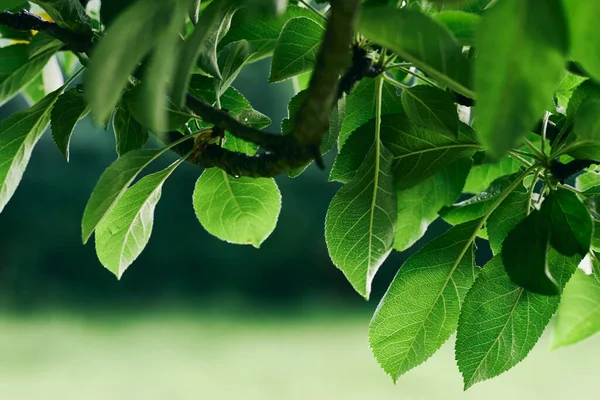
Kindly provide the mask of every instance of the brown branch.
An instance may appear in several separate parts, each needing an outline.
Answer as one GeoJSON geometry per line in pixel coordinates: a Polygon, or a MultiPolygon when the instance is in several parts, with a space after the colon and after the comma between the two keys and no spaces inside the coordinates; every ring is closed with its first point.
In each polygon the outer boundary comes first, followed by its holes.
{"type": "MultiPolygon", "coordinates": [[[[213,145],[209,146],[202,152],[201,156],[189,161],[204,168],[217,167],[234,176],[271,177],[305,165],[312,160],[321,161],[319,149],[323,136],[329,127],[329,117],[336,100],[340,75],[344,73],[353,38],[354,28],[360,6],[360,0],[331,0],[331,14],[328,20],[326,32],[308,90],[307,95],[299,111],[291,134],[283,136],[266,133],[246,126],[235,119],[225,112],[215,109],[207,103],[188,95],[186,103],[189,109],[205,121],[228,131],[235,136],[261,146],[268,151],[252,156],[229,151],[213,145]]],[[[182,155],[192,150],[193,145],[190,140],[178,146],[173,150],[182,155]]],[[[180,137],[178,132],[170,132],[168,141],[180,137]]]]}

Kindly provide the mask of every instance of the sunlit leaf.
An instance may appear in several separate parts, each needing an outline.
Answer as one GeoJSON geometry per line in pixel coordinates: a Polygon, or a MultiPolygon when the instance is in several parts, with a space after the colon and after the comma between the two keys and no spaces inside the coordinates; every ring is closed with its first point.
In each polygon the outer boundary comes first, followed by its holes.
{"type": "Polygon", "coordinates": [[[136,150],[125,154],[108,167],[100,178],[89,199],[85,209],[82,221],[82,233],[83,243],[85,244],[99,224],[110,213],[129,186],[140,172],[144,168],[159,155],[163,152],[160,150],[136,150]]]}
{"type": "Polygon", "coordinates": [[[474,221],[452,228],[427,244],[408,259],[400,269],[390,287],[378,306],[369,328],[369,340],[373,353],[384,370],[396,381],[401,375],[425,361],[453,334],[457,326],[461,304],[478,273],[474,257],[474,240],[477,232],[481,227],[481,221],[474,221]]]}
{"type": "Polygon", "coordinates": [[[552,344],[552,348],[557,348],[573,344],[585,339],[595,334],[600,331],[600,282],[591,275],[586,275],[583,271],[578,269],[574,274],[565,287],[562,296],[558,309],[556,319],[554,326],[554,336],[552,344]]]}
{"type": "Polygon", "coordinates": [[[596,25],[597,21],[596,16],[600,14],[600,3],[596,1],[563,0],[566,14],[569,23],[570,33],[571,54],[575,60],[581,64],[596,80],[600,80],[600,39],[597,33],[596,25]]]}
{"type": "MultiPolygon", "coordinates": [[[[558,296],[546,296],[529,292],[513,283],[506,273],[500,256],[496,256],[483,268],[465,299],[458,324],[457,337],[455,348],[458,367],[463,376],[465,390],[476,383],[496,376],[508,370],[524,359],[537,342],[555,311],[560,300],[558,296]]],[[[549,258],[549,267],[563,286],[577,266],[577,261],[550,251],[549,258]]]]}
{"type": "Polygon", "coordinates": [[[144,249],[150,237],[153,225],[154,210],[160,198],[163,184],[173,171],[185,159],[181,159],[162,171],[146,176],[129,188],[120,196],[112,209],[97,226],[95,238],[98,257],[102,264],[119,279],[125,271],[144,249]]]}
{"type": "Polygon", "coordinates": [[[250,244],[257,249],[275,228],[281,207],[281,196],[278,188],[274,180],[270,178],[253,178],[243,177],[235,178],[218,169],[206,169],[196,183],[193,198],[193,203],[196,214],[203,227],[211,234],[222,240],[236,244],[250,244]]]}
{"type": "Polygon", "coordinates": [[[340,189],[331,202],[328,209],[325,226],[325,237],[330,257],[334,263],[345,275],[356,291],[366,298],[370,295],[372,281],[378,269],[392,249],[397,215],[396,206],[397,202],[391,172],[392,154],[380,143],[372,142],[370,149],[356,172],[356,176],[340,189]]]}

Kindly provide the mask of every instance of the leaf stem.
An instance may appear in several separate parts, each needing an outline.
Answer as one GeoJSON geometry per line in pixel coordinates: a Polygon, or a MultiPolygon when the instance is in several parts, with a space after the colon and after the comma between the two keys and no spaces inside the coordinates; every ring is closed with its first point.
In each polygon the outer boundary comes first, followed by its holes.
{"type": "Polygon", "coordinates": [[[388,82],[394,86],[404,90],[411,88],[409,86],[397,81],[388,75],[384,73],[380,75],[388,82]]]}
{"type": "Polygon", "coordinates": [[[545,148],[547,133],[548,126],[550,114],[548,111],[546,111],[543,119],[542,134],[541,139],[542,137],[541,148],[541,152],[546,155],[545,148]]]}
{"type": "Polygon", "coordinates": [[[398,69],[407,73],[415,77],[432,86],[437,87],[439,86],[433,81],[431,80],[430,79],[418,74],[410,69],[410,68],[403,67],[399,67],[398,69]]]}
{"type": "Polygon", "coordinates": [[[526,139],[524,141],[527,146],[534,152],[537,157],[536,158],[543,162],[547,161],[546,160],[546,155],[537,148],[530,140],[526,139]]]}
{"type": "Polygon", "coordinates": [[[529,192],[528,200],[527,215],[529,215],[531,211],[532,207],[532,202],[533,196],[537,182],[540,173],[540,169],[537,169],[534,174],[531,186],[529,192]]]}
{"type": "Polygon", "coordinates": [[[305,7],[309,9],[314,13],[324,20],[328,19],[323,15],[313,6],[308,2],[304,0],[300,0],[299,2],[303,4],[305,7]]]}
{"type": "MultiPolygon", "coordinates": [[[[532,163],[527,160],[524,158],[517,152],[513,150],[514,151],[510,151],[508,155],[511,157],[515,159],[523,164],[528,167],[532,166],[532,163]]],[[[533,156],[528,153],[527,154],[526,152],[527,156],[533,156]]]]}

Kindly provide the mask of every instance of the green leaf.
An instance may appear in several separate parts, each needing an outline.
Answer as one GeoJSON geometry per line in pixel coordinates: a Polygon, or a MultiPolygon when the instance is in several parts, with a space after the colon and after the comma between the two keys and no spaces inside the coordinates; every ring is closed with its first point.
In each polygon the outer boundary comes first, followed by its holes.
{"type": "Polygon", "coordinates": [[[471,46],[475,46],[475,36],[478,25],[481,18],[476,14],[460,11],[443,11],[435,15],[435,19],[439,21],[449,29],[460,44],[471,46]]]}
{"type": "Polygon", "coordinates": [[[52,107],[65,88],[60,88],[47,96],[31,108],[14,113],[0,122],[0,166],[0,212],[2,211],[14,193],[20,182],[29,160],[34,147],[50,123],[52,107]]]}
{"type": "Polygon", "coordinates": [[[518,285],[531,292],[549,296],[559,295],[559,288],[556,280],[552,275],[548,267],[547,255],[550,248],[550,224],[545,214],[535,209],[531,214],[517,224],[506,237],[502,245],[502,261],[511,280],[518,285]]]}
{"type": "Polygon", "coordinates": [[[422,13],[394,6],[387,7],[376,7],[364,9],[361,14],[358,27],[360,32],[373,41],[393,51],[439,82],[470,98],[475,98],[474,93],[471,87],[470,63],[462,54],[461,46],[454,39],[446,27],[422,13]]]}
{"type": "Polygon", "coordinates": [[[163,150],[135,150],[123,155],[107,168],[100,178],[87,203],[82,220],[82,233],[83,243],[85,244],[97,227],[106,217],[112,210],[135,178],[147,165],[165,151],[163,150]]]}
{"type": "Polygon", "coordinates": [[[600,80],[600,54],[598,50],[600,47],[600,39],[597,34],[597,29],[594,27],[597,22],[596,16],[600,14],[600,3],[593,1],[563,0],[567,18],[569,23],[571,43],[571,54],[575,60],[581,64],[585,70],[591,74],[596,80],[600,80]]]}
{"type": "Polygon", "coordinates": [[[29,58],[33,58],[43,53],[48,52],[54,53],[61,49],[65,45],[61,41],[55,38],[44,32],[38,32],[32,39],[29,44],[29,58]]]}
{"type": "Polygon", "coordinates": [[[552,343],[553,349],[577,343],[595,334],[600,331],[600,282],[591,275],[587,275],[581,270],[577,270],[565,287],[558,309],[554,329],[554,337],[552,343]]]}
{"type": "Polygon", "coordinates": [[[58,25],[64,28],[82,33],[87,34],[91,37],[92,31],[92,27],[91,20],[86,13],[84,8],[79,0],[31,0],[31,2],[35,3],[42,7],[58,25]]]}
{"type": "Polygon", "coordinates": [[[559,188],[547,196],[542,204],[541,211],[550,222],[551,226],[551,233],[550,242],[553,248],[565,256],[573,256],[578,253],[582,258],[588,253],[590,248],[593,226],[589,211],[579,199],[576,194],[566,189],[559,188]]]}
{"type": "Polygon", "coordinates": [[[383,140],[387,144],[394,157],[392,165],[396,187],[401,189],[410,187],[435,173],[456,160],[465,156],[469,156],[482,147],[475,141],[475,134],[471,128],[464,124],[460,124],[458,137],[452,138],[446,135],[421,128],[407,122],[406,116],[391,116],[383,119],[381,128],[383,140]]]}
{"type": "MultiPolygon", "coordinates": [[[[496,256],[485,266],[465,298],[458,325],[455,349],[457,364],[463,376],[465,390],[476,383],[496,376],[508,370],[524,359],[537,342],[560,302],[558,296],[551,297],[529,292],[513,283],[506,273],[500,256],[496,256]]],[[[556,276],[561,276],[561,285],[565,283],[576,267],[578,262],[552,252],[549,256],[549,267],[556,276]]]]}
{"type": "Polygon", "coordinates": [[[236,244],[250,244],[257,249],[275,228],[281,207],[281,196],[278,188],[274,180],[270,178],[251,178],[245,177],[235,178],[216,168],[205,170],[196,184],[193,196],[193,203],[196,214],[200,222],[209,233],[224,241],[236,244]]]}
{"type": "Polygon", "coordinates": [[[521,185],[511,193],[491,214],[486,225],[489,241],[493,254],[500,254],[502,247],[502,243],[509,233],[514,229],[517,224],[527,216],[530,208],[530,197],[528,191],[521,185]]]}
{"type": "Polygon", "coordinates": [[[232,17],[238,8],[231,0],[211,2],[202,13],[199,21],[190,37],[186,41],[181,54],[175,76],[177,77],[173,86],[173,97],[177,105],[183,105],[188,86],[196,63],[206,72],[217,78],[221,78],[217,58],[217,46],[219,42],[227,32],[232,17]]]}
{"type": "MultiPolygon", "coordinates": [[[[461,123],[458,138],[453,138],[441,133],[434,132],[417,126],[404,115],[389,115],[382,118],[381,129],[382,141],[391,152],[393,156],[392,168],[397,189],[406,189],[433,175],[458,159],[472,154],[481,146],[475,141],[472,129],[461,123]]],[[[358,168],[365,158],[366,151],[373,142],[375,120],[372,120],[355,131],[342,147],[331,171],[330,180],[346,182],[353,177],[358,168]]]]}
{"type": "Polygon", "coordinates": [[[16,95],[21,89],[34,80],[54,54],[57,48],[55,48],[45,51],[30,59],[29,56],[29,46],[22,44],[18,44],[0,48],[0,105],[5,103],[16,95]]]}
{"type": "Polygon", "coordinates": [[[560,154],[566,154],[579,159],[600,160],[600,100],[590,100],[583,101],[577,109],[574,119],[573,131],[571,135],[566,139],[565,146],[560,150],[560,154]]]}
{"type": "Polygon", "coordinates": [[[149,136],[148,130],[137,122],[133,117],[127,108],[121,107],[117,107],[113,120],[113,128],[116,140],[116,150],[120,157],[121,156],[128,152],[142,148],[148,140],[149,136]]]}
{"type": "Polygon", "coordinates": [[[457,108],[453,100],[448,93],[442,90],[431,86],[420,85],[414,87],[403,89],[401,98],[403,106],[406,113],[416,124],[435,132],[444,133],[452,137],[458,136],[459,122],[457,108]]]}
{"type": "Polygon", "coordinates": [[[519,171],[522,165],[520,162],[511,157],[505,156],[496,163],[476,165],[472,167],[464,188],[464,191],[468,193],[479,193],[483,191],[487,188],[497,179],[507,175],[513,174],[519,171]]]}
{"type": "Polygon", "coordinates": [[[474,239],[481,226],[481,221],[474,221],[452,228],[442,235],[428,243],[408,259],[398,272],[387,292],[378,306],[369,327],[369,340],[371,348],[377,360],[382,367],[395,381],[403,374],[425,361],[438,350],[441,346],[454,332],[457,326],[461,304],[478,272],[474,257],[474,239]]]}
{"type": "Polygon", "coordinates": [[[125,271],[135,260],[143,250],[149,240],[152,230],[155,207],[160,198],[163,184],[171,174],[185,159],[183,158],[164,170],[144,177],[128,189],[120,196],[112,209],[97,226],[95,238],[97,255],[102,264],[120,280],[125,271]]]}
{"type": "Polygon", "coordinates": [[[497,179],[485,190],[480,193],[465,200],[455,204],[450,207],[446,207],[439,211],[440,216],[448,223],[455,225],[480,218],[490,211],[490,209],[509,187],[519,178],[520,174],[515,174],[509,176],[505,176],[497,179]]]}
{"type": "Polygon", "coordinates": [[[383,144],[372,141],[371,147],[353,179],[339,190],[328,207],[325,226],[325,237],[330,257],[335,265],[342,271],[358,293],[368,299],[373,278],[380,266],[390,253],[393,245],[397,214],[396,206],[397,202],[391,172],[392,155],[383,144]]]}
{"type": "Polygon", "coordinates": [[[10,10],[22,4],[24,0],[0,0],[0,10],[10,10]]]}
{"type": "Polygon", "coordinates": [[[167,107],[170,101],[170,91],[174,79],[178,78],[173,74],[177,66],[177,60],[183,43],[180,37],[180,33],[183,29],[189,3],[189,0],[171,0],[172,8],[169,13],[165,14],[163,23],[167,27],[159,39],[149,61],[140,86],[144,106],[141,110],[147,114],[144,119],[147,123],[147,127],[156,133],[163,133],[171,129],[167,107]]]}
{"type": "MultiPolygon", "coordinates": [[[[341,148],[352,132],[366,123],[375,117],[375,102],[377,86],[375,79],[365,78],[359,82],[349,95],[346,96],[345,118],[343,120],[342,127],[339,134],[338,147],[341,148]]],[[[397,88],[385,81],[383,83],[382,106],[382,116],[403,113],[401,101],[397,88]]]]}
{"type": "Polygon", "coordinates": [[[600,86],[592,80],[587,80],[580,84],[574,91],[569,101],[567,111],[567,115],[570,121],[574,118],[578,111],[581,105],[585,102],[596,100],[600,100],[600,86]]]}
{"type": "Polygon", "coordinates": [[[307,17],[313,19],[318,23],[322,24],[322,21],[308,9],[294,5],[289,5],[283,14],[277,17],[260,15],[247,8],[239,10],[233,17],[229,31],[222,41],[222,46],[240,40],[247,40],[257,51],[251,56],[250,61],[257,61],[271,55],[275,48],[276,44],[284,25],[292,18],[301,17],[307,17]]]}
{"type": "Polygon", "coordinates": [[[472,162],[471,158],[465,157],[452,163],[441,171],[410,188],[397,192],[398,213],[394,244],[394,248],[399,251],[404,251],[410,247],[425,234],[428,227],[438,216],[438,211],[443,207],[451,204],[460,196],[472,162]]]}
{"type": "Polygon", "coordinates": [[[318,51],[324,31],[323,27],[309,18],[299,17],[288,21],[283,28],[274,50],[269,82],[279,82],[304,73],[311,71],[315,65],[318,51]]]}
{"type": "Polygon", "coordinates": [[[477,37],[477,52],[475,76],[475,83],[477,95],[477,132],[481,142],[496,156],[502,156],[519,142],[535,125],[545,110],[549,109],[552,96],[561,76],[568,47],[568,39],[565,35],[566,27],[560,0],[502,0],[484,14],[477,37]]]}
{"type": "MultiPolygon", "coordinates": [[[[139,85],[124,93],[122,105],[123,103],[134,118],[142,125],[149,128],[156,123],[148,111],[145,96],[145,90],[139,85]]],[[[164,111],[166,112],[166,125],[164,128],[169,131],[178,129],[195,116],[189,112],[184,108],[178,108],[172,101],[166,100],[164,111]]]]}
{"type": "Polygon", "coordinates": [[[107,121],[120,98],[122,91],[128,83],[130,75],[142,60],[155,46],[168,27],[165,23],[173,11],[174,5],[173,0],[156,2],[149,2],[142,0],[138,0],[119,15],[108,29],[100,42],[96,46],[88,66],[86,92],[92,115],[96,122],[103,123],[107,121]]]}
{"type": "Polygon", "coordinates": [[[246,63],[253,53],[248,42],[244,40],[236,42],[233,42],[224,47],[220,52],[218,56],[218,63],[220,71],[221,71],[222,79],[215,79],[216,89],[219,97],[228,89],[239,73],[244,65],[246,63]]]}
{"type": "Polygon", "coordinates": [[[72,88],[60,96],[56,102],[51,113],[51,123],[52,135],[55,143],[60,152],[64,155],[67,161],[69,161],[69,146],[71,138],[75,125],[89,113],[89,109],[85,100],[82,90],[79,88],[72,88]]]}
{"type": "MultiPolygon", "coordinates": [[[[559,84],[555,90],[555,94],[557,101],[558,106],[564,108],[564,110],[568,110],[569,104],[571,99],[580,86],[585,83],[585,78],[577,75],[572,74],[566,71],[563,71],[563,75],[559,84]]],[[[561,110],[563,113],[565,112],[561,110]]]]}
{"type": "MultiPolygon", "coordinates": [[[[263,114],[253,109],[250,103],[242,94],[232,87],[225,91],[221,97],[221,106],[229,111],[230,115],[242,122],[257,129],[263,129],[271,124],[271,120],[263,114]]],[[[193,94],[212,104],[216,102],[215,84],[214,79],[199,75],[194,75],[191,81],[189,90],[193,94]]],[[[240,152],[250,155],[254,155],[258,151],[258,146],[254,144],[235,137],[226,131],[226,140],[223,147],[229,150],[240,152]]],[[[210,125],[196,119],[200,127],[209,127],[210,125]]]]}

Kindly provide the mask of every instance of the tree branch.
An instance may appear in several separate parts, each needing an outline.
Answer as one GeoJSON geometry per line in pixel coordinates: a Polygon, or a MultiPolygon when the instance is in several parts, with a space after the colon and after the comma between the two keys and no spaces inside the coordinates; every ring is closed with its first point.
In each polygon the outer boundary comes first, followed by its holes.
{"type": "Polygon", "coordinates": [[[92,45],[92,37],[87,35],[78,33],[58,26],[56,23],[43,20],[42,18],[25,10],[16,13],[5,11],[0,12],[0,24],[16,30],[25,31],[33,30],[44,31],[64,43],[75,52],[82,53],[89,51],[92,45]]]}
{"type": "MultiPolygon", "coordinates": [[[[307,95],[299,111],[291,134],[282,136],[270,134],[251,128],[241,123],[224,111],[215,109],[207,103],[188,95],[186,102],[189,109],[205,121],[228,131],[234,136],[261,146],[267,151],[251,156],[226,150],[214,145],[207,146],[199,157],[187,161],[204,168],[217,167],[234,176],[272,177],[305,165],[313,159],[322,163],[319,148],[324,134],[329,127],[329,116],[337,98],[339,78],[346,69],[349,53],[353,39],[354,28],[361,0],[333,0],[331,4],[331,14],[328,20],[326,32],[308,90],[307,95]]],[[[186,154],[194,147],[190,140],[172,149],[181,155],[186,154]]],[[[177,132],[170,132],[167,139],[170,142],[182,136],[177,132]]]]}

